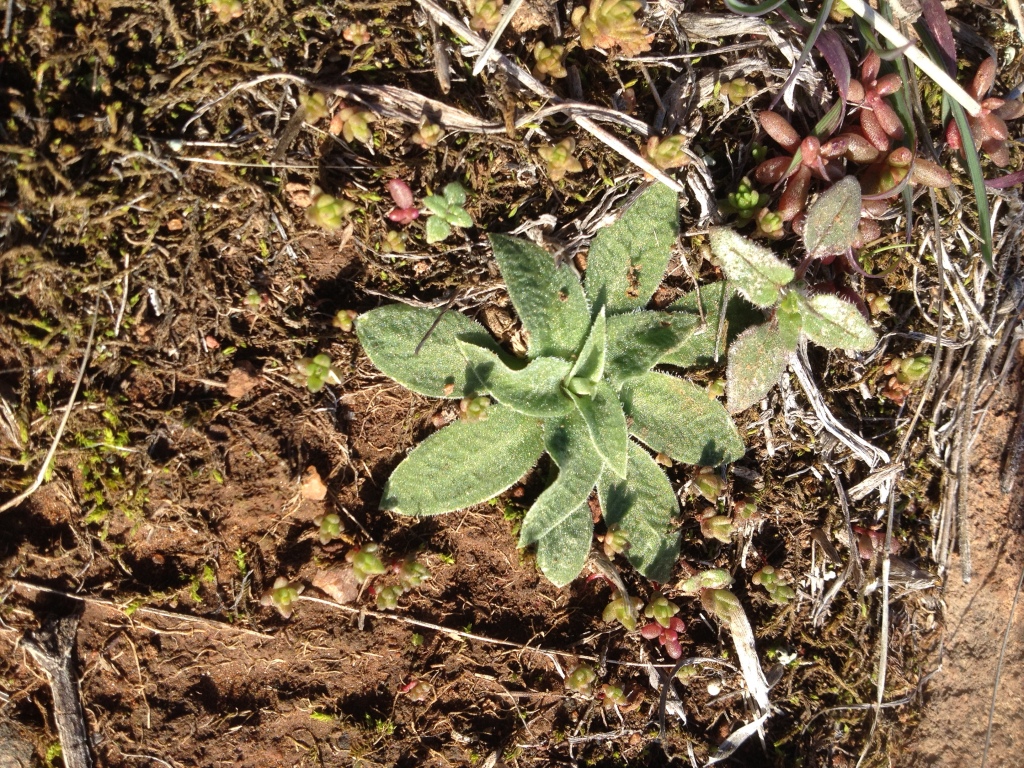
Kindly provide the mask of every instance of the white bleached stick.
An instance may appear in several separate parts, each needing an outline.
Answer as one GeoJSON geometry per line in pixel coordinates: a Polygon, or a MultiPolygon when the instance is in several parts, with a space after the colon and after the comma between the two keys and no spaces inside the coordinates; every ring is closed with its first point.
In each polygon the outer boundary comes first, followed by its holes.
{"type": "Polygon", "coordinates": [[[474,77],[479,75],[483,70],[491,56],[499,39],[524,0],[512,0],[495,29],[488,42],[479,56],[472,71],[474,77]]]}

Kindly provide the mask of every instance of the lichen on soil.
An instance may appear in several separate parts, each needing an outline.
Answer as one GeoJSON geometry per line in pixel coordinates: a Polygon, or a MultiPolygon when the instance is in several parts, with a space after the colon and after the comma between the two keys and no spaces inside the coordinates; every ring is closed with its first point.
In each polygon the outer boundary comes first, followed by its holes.
{"type": "MultiPolygon", "coordinates": [[[[385,481],[409,449],[459,414],[382,376],[334,317],[398,301],[465,312],[514,352],[522,332],[486,241],[487,232],[524,233],[582,271],[589,240],[650,178],[580,125],[592,115],[523,90],[500,66],[472,75],[475,54],[431,8],[468,20],[465,5],[404,0],[350,3],[15,0],[7,4],[0,59],[4,95],[0,167],[0,505],[32,484],[68,405],[95,312],[97,338],[51,468],[37,492],[0,516],[0,765],[61,765],[48,683],[18,643],[51,612],[83,604],[76,656],[93,755],[101,766],[496,766],[705,764],[729,735],[754,718],[729,633],[675,585],[693,570],[730,569],[771,685],[772,716],[729,759],[732,765],[949,765],[982,757],[999,650],[1021,566],[1019,477],[998,488],[1020,401],[1021,207],[1017,189],[993,190],[995,269],[982,265],[968,170],[948,149],[939,156],[955,185],[936,194],[913,196],[909,246],[904,208],[893,209],[863,277],[817,265],[812,278],[890,300],[891,311],[872,317],[881,343],[858,357],[810,347],[806,366],[836,421],[892,458],[892,502],[862,484],[879,473],[830,434],[793,373],[762,403],[736,417],[749,450],[726,474],[725,499],[753,498],[760,514],[726,545],[702,535],[694,466],[667,468],[682,505],[683,556],[665,592],[681,605],[683,657],[699,659],[674,683],[659,739],[659,696],[672,663],[660,646],[601,618],[615,592],[607,579],[583,577],[559,590],[539,575],[532,551],[516,549],[518,524],[545,484],[546,464],[489,504],[419,520],[377,511],[385,481]],[[475,225],[428,246],[422,218],[400,226],[390,219],[389,180],[405,180],[417,200],[460,181],[475,225]],[[379,612],[373,594],[394,572],[356,588],[345,556],[373,541],[387,564],[415,557],[432,577],[379,612]],[[966,462],[975,580],[962,586],[959,555],[944,555],[940,522],[955,508],[959,462],[966,462]],[[893,513],[892,548],[912,576],[877,589],[881,552],[862,561],[846,540],[842,496],[869,549],[893,513]],[[346,140],[311,112],[311,92],[323,93],[328,113],[355,104],[374,113],[371,145],[346,140]],[[606,707],[598,695],[567,691],[564,676],[584,661],[639,706],[606,707]],[[354,205],[334,232],[309,223],[306,212],[316,187],[354,205]],[[340,379],[312,393],[295,363],[321,353],[329,356],[340,379]],[[538,148],[569,138],[580,168],[555,181],[538,148]],[[796,588],[797,599],[779,606],[750,577],[770,564],[796,588]],[[936,355],[935,375],[911,385],[896,380],[893,359],[936,355]],[[289,618],[261,599],[280,576],[305,587],[289,618]],[[444,128],[439,144],[412,142],[422,117],[444,128]],[[342,532],[322,542],[319,519],[337,514],[342,532]],[[439,49],[450,60],[449,86],[438,83],[439,49]],[[875,709],[882,652],[887,680],[875,709]],[[831,583],[850,577],[823,608],[831,583]],[[964,415],[970,381],[979,397],[964,415]]],[[[753,171],[753,143],[767,143],[756,117],[783,85],[804,33],[705,3],[649,2],[638,14],[653,34],[650,51],[568,50],[571,77],[544,86],[616,117],[599,125],[640,154],[647,140],[627,126],[685,136],[690,162],[669,172],[681,185],[681,238],[653,304],[659,308],[722,274],[708,256],[706,231],[722,199],[753,171]],[[754,86],[735,104],[721,90],[739,76],[754,86]]],[[[993,46],[1000,64],[995,92],[1005,94],[1021,76],[1020,39],[1010,11],[961,2],[955,8],[964,81],[993,46]]],[[[529,70],[535,45],[580,40],[569,4],[527,1],[496,49],[529,70]]],[[[1018,618],[1005,656],[988,764],[1012,765],[1019,750],[1021,644],[1018,618]]],[[[813,55],[786,114],[801,133],[813,127],[837,91],[828,66],[813,55]]],[[[1020,126],[1010,122],[1010,167],[983,166],[988,177],[1021,169],[1020,126]]],[[[615,560],[631,592],[647,600],[656,588],[615,560]]],[[[689,374],[704,387],[724,376],[724,359],[689,374]]],[[[944,132],[925,99],[933,142],[944,132]]],[[[791,237],[776,252],[799,262],[791,237]]],[[[852,24],[831,24],[852,44],[852,24]]]]}

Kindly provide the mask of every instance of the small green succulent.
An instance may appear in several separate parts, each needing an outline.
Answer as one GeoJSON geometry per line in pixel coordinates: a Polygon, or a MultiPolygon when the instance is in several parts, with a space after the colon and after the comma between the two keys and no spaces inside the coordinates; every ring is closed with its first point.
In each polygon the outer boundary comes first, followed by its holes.
{"type": "Polygon", "coordinates": [[[321,353],[311,358],[307,357],[301,359],[295,364],[300,376],[304,377],[304,383],[309,391],[315,393],[320,391],[326,383],[337,384],[341,381],[339,372],[328,355],[321,353]]]}
{"type": "MultiPolygon", "coordinates": [[[[568,265],[557,266],[552,256],[531,242],[492,234],[492,249],[529,340],[526,359],[510,356],[480,325],[461,314],[399,305],[384,306],[358,317],[355,329],[365,352],[382,372],[415,392],[432,397],[491,399],[486,420],[459,420],[430,436],[395,469],[384,490],[380,508],[421,517],[462,509],[497,496],[529,472],[547,451],[558,474],[523,517],[519,546],[536,545],[538,566],[553,583],[563,586],[580,574],[591,548],[594,525],[589,500],[595,486],[606,525],[619,527],[630,544],[625,555],[642,574],[661,583],[668,579],[679,552],[679,534],[672,523],[680,508],[667,476],[641,444],[676,461],[715,466],[736,460],[744,453],[744,444],[724,407],[693,383],[651,368],[662,362],[689,365],[714,349],[714,332],[685,301],[674,312],[644,310],[663,277],[678,231],[676,194],[655,184],[615,224],[599,232],[591,246],[583,286],[568,265]]],[[[705,297],[706,312],[715,312],[710,296],[705,297]]]]}
{"type": "Polygon", "coordinates": [[[453,226],[464,228],[473,227],[474,223],[471,217],[464,207],[467,200],[467,193],[464,187],[456,181],[445,186],[442,195],[429,195],[423,200],[424,204],[431,213],[426,222],[426,239],[429,244],[443,241],[451,234],[453,226]]]}

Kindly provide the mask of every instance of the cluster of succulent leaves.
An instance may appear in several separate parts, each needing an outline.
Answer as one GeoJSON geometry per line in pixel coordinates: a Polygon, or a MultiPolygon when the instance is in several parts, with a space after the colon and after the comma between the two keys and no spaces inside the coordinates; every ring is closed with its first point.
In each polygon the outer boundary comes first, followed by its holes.
{"type": "Polygon", "coordinates": [[[643,446],[680,462],[715,466],[741,458],[745,446],[725,408],[694,383],[651,368],[665,363],[684,367],[708,360],[715,347],[715,329],[702,322],[698,304],[714,314],[723,299],[722,284],[710,286],[660,312],[644,309],[663,278],[678,231],[677,198],[668,188],[654,184],[615,223],[597,234],[591,246],[583,285],[568,265],[557,265],[551,255],[529,241],[492,234],[493,252],[529,341],[526,359],[510,356],[481,325],[459,313],[390,304],[358,317],[355,330],[365,351],[380,371],[413,391],[435,398],[492,398],[484,419],[454,422],[428,437],[393,472],[382,495],[381,508],[417,517],[455,511],[493,498],[521,479],[548,452],[557,474],[522,519],[520,546],[536,545],[538,566],[555,585],[565,585],[581,572],[590,550],[595,528],[589,500],[595,486],[605,523],[624,532],[629,544],[625,555],[639,572],[655,581],[666,581],[679,554],[679,535],[672,522],[680,507],[667,476],[643,446]]]}
{"type": "MultiPolygon", "coordinates": [[[[729,347],[727,374],[727,399],[729,410],[735,412],[748,408],[765,396],[783,374],[792,355],[803,341],[808,340],[829,349],[869,350],[875,345],[875,334],[856,306],[833,293],[816,293],[796,279],[796,272],[767,248],[748,239],[728,228],[720,227],[711,229],[710,238],[712,252],[736,291],[755,306],[772,312],[768,322],[745,329],[729,347]]],[[[821,195],[807,215],[803,240],[809,258],[822,258],[850,251],[860,217],[860,187],[855,179],[847,176],[821,195]]]]}

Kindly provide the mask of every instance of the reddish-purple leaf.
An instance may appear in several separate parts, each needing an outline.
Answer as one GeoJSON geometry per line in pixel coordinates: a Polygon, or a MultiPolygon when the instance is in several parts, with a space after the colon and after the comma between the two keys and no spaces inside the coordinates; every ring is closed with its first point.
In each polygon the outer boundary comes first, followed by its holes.
{"type": "Polygon", "coordinates": [[[387,183],[388,190],[397,208],[402,209],[412,208],[414,205],[414,198],[410,188],[407,183],[399,179],[392,179],[387,183]]]}
{"type": "Polygon", "coordinates": [[[837,33],[831,30],[823,30],[816,41],[815,46],[821,53],[832,72],[835,78],[840,97],[844,105],[844,110],[851,84],[851,74],[850,65],[841,40],[837,33]]]}
{"type": "Polygon", "coordinates": [[[949,173],[934,162],[921,158],[916,158],[911,171],[911,182],[933,188],[946,188],[952,185],[952,178],[949,173]]]}
{"type": "Polygon", "coordinates": [[[877,149],[881,152],[887,151],[889,146],[889,137],[879,122],[875,112],[869,109],[862,108],[860,115],[860,119],[861,127],[868,141],[877,149]]]}
{"type": "Polygon", "coordinates": [[[878,98],[873,105],[876,118],[884,131],[891,137],[897,139],[902,139],[904,135],[903,127],[896,112],[887,102],[880,98],[878,98]]]}
{"type": "Polygon", "coordinates": [[[787,181],[785,189],[780,197],[778,205],[778,213],[783,222],[790,221],[804,209],[811,181],[811,170],[807,166],[801,165],[796,172],[787,181]]]}
{"type": "Polygon", "coordinates": [[[789,152],[795,153],[800,145],[800,138],[796,131],[786,119],[774,112],[767,110],[759,113],[759,121],[767,134],[789,152]]]}
{"type": "Polygon", "coordinates": [[[755,178],[763,184],[776,184],[784,178],[791,162],[791,157],[778,157],[766,160],[757,166],[754,172],[755,178]]]}
{"type": "Polygon", "coordinates": [[[956,48],[951,25],[940,0],[921,0],[921,20],[940,50],[947,73],[952,75],[956,73],[956,48]]]}
{"type": "Polygon", "coordinates": [[[993,179],[986,180],[985,184],[988,188],[1000,190],[1005,189],[1024,183],[1024,170],[1015,172],[993,179]]]}
{"type": "Polygon", "coordinates": [[[977,99],[981,99],[991,89],[995,79],[996,63],[994,58],[989,57],[982,62],[979,66],[972,83],[972,88],[977,99]]]}

